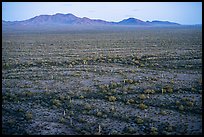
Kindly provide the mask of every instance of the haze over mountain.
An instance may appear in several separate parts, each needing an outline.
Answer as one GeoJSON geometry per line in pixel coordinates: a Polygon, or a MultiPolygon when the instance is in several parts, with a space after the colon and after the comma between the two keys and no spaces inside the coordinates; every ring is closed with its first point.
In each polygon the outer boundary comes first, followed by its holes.
{"type": "Polygon", "coordinates": [[[89,25],[89,26],[94,25],[130,25],[141,26],[139,25],[146,26],[157,26],[161,25],[170,26],[180,25],[180,24],[172,22],[166,21],[155,21],[149,22],[151,21],[146,21],[146,22],[135,18],[131,18],[125,19],[121,21],[117,22],[110,22],[98,19],[92,19],[85,17],[81,18],[69,13],[70,14],[66,14],[56,13],[58,14],[50,15],[42,15],[31,18],[27,20],[19,21],[2,21],[2,25],[5,26],[30,26],[43,25],[41,26],[50,25],[89,25]]]}

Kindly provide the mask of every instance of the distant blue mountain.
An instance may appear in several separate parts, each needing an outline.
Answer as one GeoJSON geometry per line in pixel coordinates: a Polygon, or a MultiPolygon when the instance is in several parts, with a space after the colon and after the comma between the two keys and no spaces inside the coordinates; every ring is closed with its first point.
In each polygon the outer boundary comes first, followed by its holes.
{"type": "Polygon", "coordinates": [[[131,18],[125,19],[121,21],[117,22],[110,22],[98,19],[90,19],[86,17],[81,18],[69,13],[70,14],[66,14],[56,13],[58,14],[50,15],[42,15],[31,18],[27,20],[19,21],[2,21],[2,25],[5,26],[21,26],[46,25],[135,25],[135,26],[139,25],[146,26],[157,26],[162,25],[162,26],[166,25],[169,26],[176,25],[180,25],[180,24],[172,22],[166,21],[153,21],[151,22],[147,21],[145,22],[141,20],[135,18],[131,18]]]}
{"type": "Polygon", "coordinates": [[[141,20],[133,18],[127,18],[129,19],[125,19],[117,23],[117,24],[124,25],[149,25],[147,23],[141,20]]]}
{"type": "Polygon", "coordinates": [[[146,22],[152,25],[180,25],[180,24],[172,22],[166,21],[162,21],[154,20],[156,21],[148,22],[148,21],[146,22]]]}

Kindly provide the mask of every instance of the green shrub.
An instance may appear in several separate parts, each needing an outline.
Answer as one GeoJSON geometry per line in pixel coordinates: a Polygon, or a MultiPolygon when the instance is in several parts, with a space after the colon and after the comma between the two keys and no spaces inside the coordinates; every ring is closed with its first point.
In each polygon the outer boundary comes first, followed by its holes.
{"type": "Polygon", "coordinates": [[[167,130],[165,131],[172,132],[173,130],[173,126],[172,125],[168,125],[165,129],[167,130]]]}
{"type": "Polygon", "coordinates": [[[91,105],[86,103],[84,107],[86,110],[91,110],[91,105]]]}
{"type": "Polygon", "coordinates": [[[118,85],[116,84],[118,83],[112,82],[111,81],[110,87],[113,88],[117,88],[118,85]]]}
{"type": "Polygon", "coordinates": [[[173,88],[171,86],[167,85],[166,86],[162,88],[162,93],[169,92],[169,93],[173,93],[173,88]]]}
{"type": "Polygon", "coordinates": [[[103,115],[102,112],[99,111],[95,114],[99,117],[101,117],[103,115]]]}
{"type": "Polygon", "coordinates": [[[189,101],[185,103],[190,107],[193,107],[194,105],[195,104],[191,101],[189,101]]]}
{"type": "Polygon", "coordinates": [[[123,80],[124,84],[130,84],[134,83],[134,80],[130,79],[125,79],[123,80]]]}
{"type": "Polygon", "coordinates": [[[150,132],[151,130],[150,134],[153,135],[158,135],[158,129],[155,127],[151,127],[150,132]]]}
{"type": "Polygon", "coordinates": [[[84,96],[82,95],[79,96],[80,99],[84,99],[84,96]]]}
{"type": "Polygon", "coordinates": [[[159,130],[155,127],[151,127],[151,130],[150,131],[154,132],[152,131],[157,131],[159,130]]]}
{"type": "Polygon", "coordinates": [[[180,102],[178,101],[176,101],[176,106],[179,106],[180,104],[180,102]]]}
{"type": "Polygon", "coordinates": [[[65,123],[65,119],[63,117],[61,118],[60,119],[60,123],[65,123]]]}
{"type": "Polygon", "coordinates": [[[183,111],[184,110],[184,106],[182,105],[180,105],[179,108],[179,110],[183,111]]]}
{"type": "Polygon", "coordinates": [[[65,96],[64,95],[60,95],[59,98],[61,98],[59,99],[63,101],[65,98],[65,96]]]}
{"type": "Polygon", "coordinates": [[[164,88],[162,88],[162,94],[165,93],[166,93],[166,89],[164,88]]]}
{"type": "Polygon", "coordinates": [[[139,108],[143,110],[148,108],[147,107],[145,104],[141,103],[140,105],[139,103],[139,108]]]}
{"type": "Polygon", "coordinates": [[[61,106],[61,104],[59,100],[55,99],[52,101],[52,104],[57,107],[61,106]]]}
{"type": "Polygon", "coordinates": [[[163,110],[161,110],[160,113],[162,115],[167,115],[167,112],[163,110]]]}
{"type": "Polygon", "coordinates": [[[15,120],[14,119],[10,119],[6,122],[10,125],[11,125],[15,124],[15,120]]]}
{"type": "Polygon", "coordinates": [[[135,101],[133,99],[129,99],[127,102],[127,104],[133,104],[135,101]]]}
{"type": "Polygon", "coordinates": [[[27,112],[25,115],[26,120],[30,120],[34,117],[33,116],[31,112],[27,112]]]}
{"type": "Polygon", "coordinates": [[[139,97],[141,100],[147,99],[146,98],[145,94],[140,94],[139,97]]]}
{"type": "Polygon", "coordinates": [[[116,110],[114,106],[111,106],[110,110],[111,112],[115,112],[116,110]]]}
{"type": "Polygon", "coordinates": [[[143,92],[147,94],[152,94],[156,92],[152,89],[151,91],[151,89],[147,89],[143,92]]]}
{"type": "Polygon", "coordinates": [[[112,129],[109,134],[112,135],[118,135],[118,131],[113,129],[112,129]]]}
{"type": "Polygon", "coordinates": [[[136,119],[136,123],[139,124],[145,123],[144,122],[144,120],[142,118],[138,117],[136,119]]]}
{"type": "Polygon", "coordinates": [[[108,99],[109,101],[114,102],[116,101],[116,97],[114,96],[109,96],[108,99]]]}

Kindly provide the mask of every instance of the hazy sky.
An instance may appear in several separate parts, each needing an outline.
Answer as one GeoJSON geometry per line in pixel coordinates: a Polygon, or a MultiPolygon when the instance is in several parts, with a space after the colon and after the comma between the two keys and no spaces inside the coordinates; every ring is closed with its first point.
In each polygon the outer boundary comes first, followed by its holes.
{"type": "Polygon", "coordinates": [[[126,18],[133,17],[145,21],[149,20],[150,21],[154,20],[169,21],[176,22],[182,24],[202,24],[202,2],[2,2],[2,19],[8,21],[25,20],[31,18],[35,16],[44,14],[48,15],[52,15],[58,13],[62,13],[64,14],[71,13],[78,17],[87,17],[93,19],[100,19],[108,21],[119,21],[126,18]]]}

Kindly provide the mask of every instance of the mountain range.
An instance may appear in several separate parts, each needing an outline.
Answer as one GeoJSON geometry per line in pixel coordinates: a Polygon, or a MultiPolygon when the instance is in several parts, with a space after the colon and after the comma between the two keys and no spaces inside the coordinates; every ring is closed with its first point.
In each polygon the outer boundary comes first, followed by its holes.
{"type": "Polygon", "coordinates": [[[85,17],[81,18],[74,15],[70,13],[66,14],[56,13],[58,14],[50,15],[42,15],[36,16],[32,18],[26,20],[20,21],[3,21],[2,19],[2,25],[5,26],[34,26],[55,25],[90,25],[88,26],[97,25],[95,26],[100,25],[98,26],[105,25],[122,25],[147,26],[177,26],[181,24],[167,21],[151,21],[153,22],[147,21],[143,21],[135,18],[131,18],[125,19],[121,21],[117,22],[111,22],[103,20],[97,19],[92,19],[85,17]]]}

